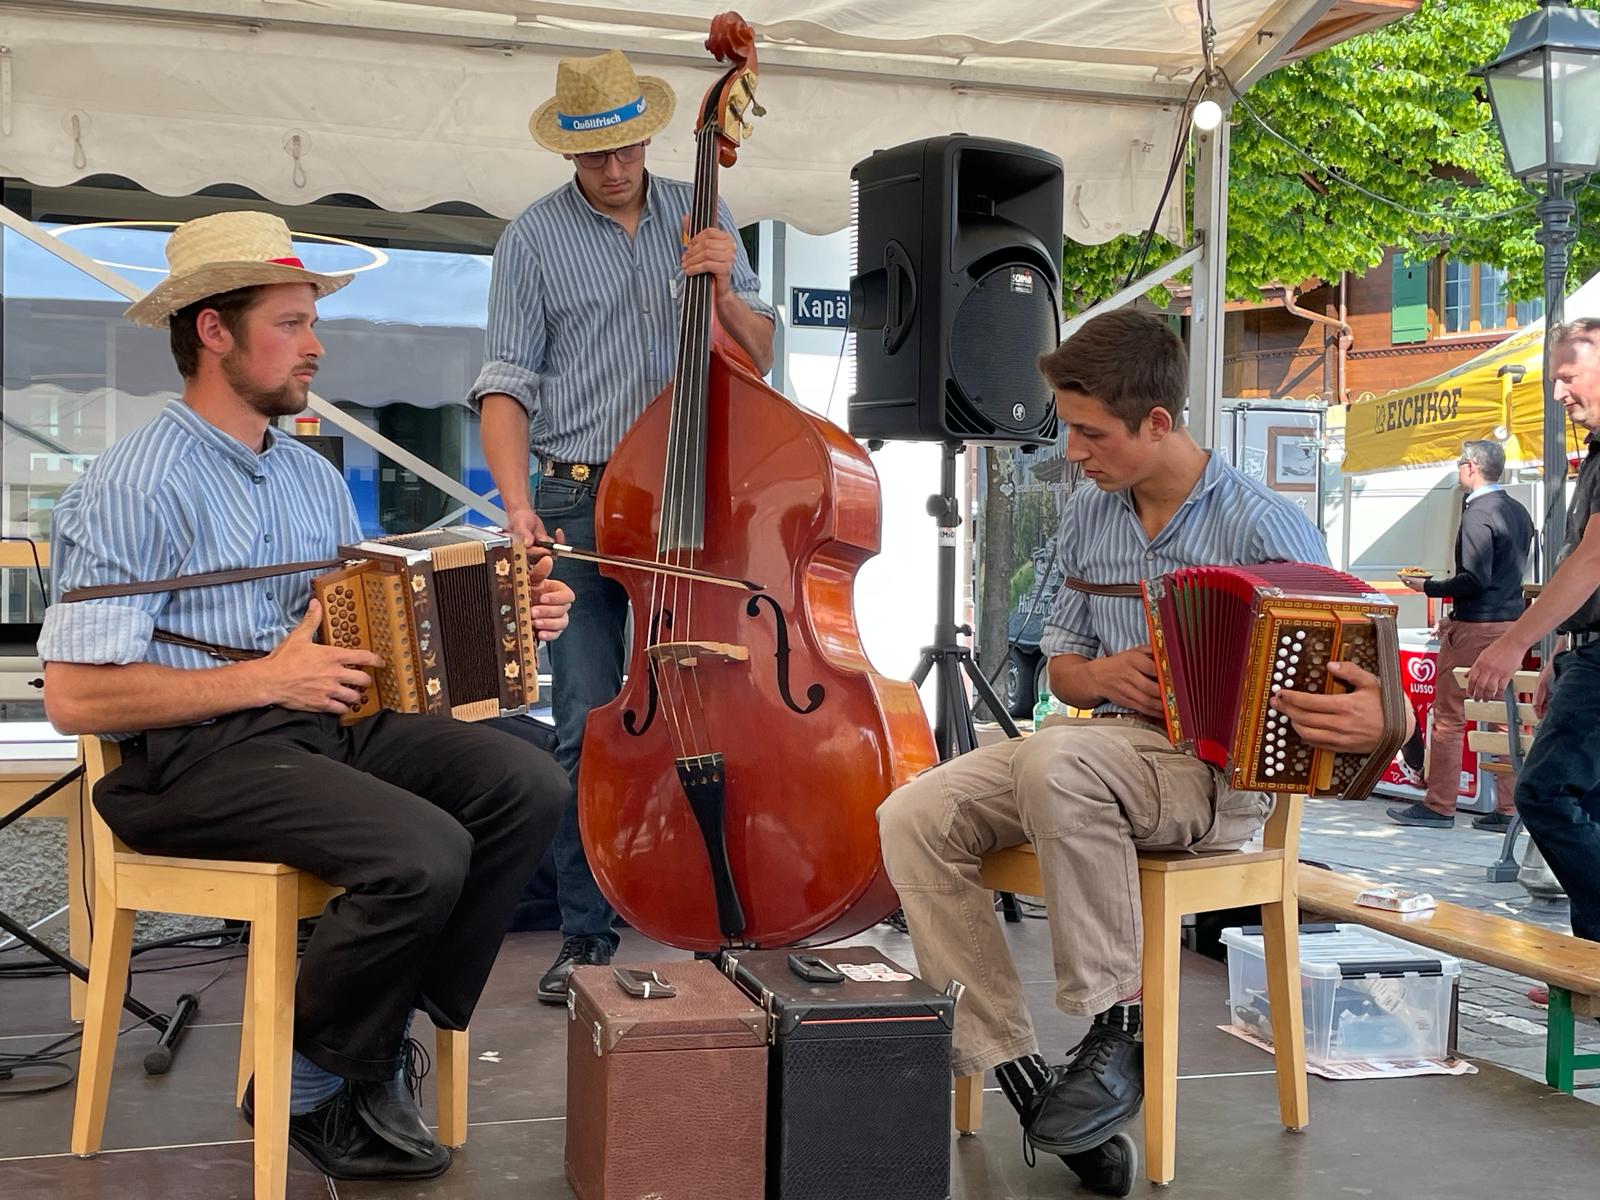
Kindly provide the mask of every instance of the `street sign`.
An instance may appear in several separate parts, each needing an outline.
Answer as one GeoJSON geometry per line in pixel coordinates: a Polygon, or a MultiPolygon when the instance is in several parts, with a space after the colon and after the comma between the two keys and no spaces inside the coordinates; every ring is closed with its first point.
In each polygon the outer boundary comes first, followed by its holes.
{"type": "Polygon", "coordinates": [[[811,288],[790,288],[790,324],[796,327],[829,328],[847,329],[849,306],[849,291],[811,288]]]}

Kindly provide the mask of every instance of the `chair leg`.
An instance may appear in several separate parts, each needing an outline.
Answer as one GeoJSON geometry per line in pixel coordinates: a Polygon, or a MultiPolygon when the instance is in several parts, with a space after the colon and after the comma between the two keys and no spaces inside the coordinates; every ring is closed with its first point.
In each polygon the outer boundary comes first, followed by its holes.
{"type": "Polygon", "coordinates": [[[255,971],[256,944],[253,935],[249,941],[247,951],[239,1048],[236,1076],[236,1106],[242,1106],[245,1091],[254,1070],[254,1052],[253,991],[255,971]]]}
{"type": "Polygon", "coordinates": [[[955,1079],[954,1115],[957,1132],[964,1136],[976,1134],[982,1127],[983,1088],[984,1076],[980,1074],[972,1076],[960,1076],[955,1079]]]}
{"type": "MultiPolygon", "coordinates": [[[[80,781],[77,795],[67,806],[67,864],[69,956],[81,963],[91,955],[90,918],[88,890],[94,886],[93,843],[84,807],[90,790],[80,781]]],[[[74,974],[69,979],[69,1010],[72,1021],[81,1022],[85,1019],[88,986],[74,974]]]]}
{"type": "Polygon", "coordinates": [[[439,1143],[454,1149],[463,1146],[467,1139],[467,1109],[469,1053],[469,1031],[438,1030],[436,1040],[438,1067],[436,1094],[439,1143]]]}
{"type": "Polygon", "coordinates": [[[1182,914],[1173,902],[1165,878],[1143,878],[1141,896],[1143,926],[1142,984],[1143,994],[1146,1174],[1150,1181],[1159,1185],[1169,1184],[1175,1175],[1178,1025],[1179,1017],[1179,959],[1182,914]]]}
{"type": "Polygon", "coordinates": [[[1262,904],[1262,923],[1269,1002],[1273,1020],[1275,1067],[1281,1118],[1287,1129],[1299,1131],[1309,1124],[1303,1003],[1299,966],[1298,904],[1291,898],[1288,902],[1262,904]]]}
{"type": "Polygon", "coordinates": [[[72,1153],[89,1156],[99,1150],[101,1146],[124,991],[127,980],[135,912],[116,908],[108,893],[100,891],[97,909],[102,919],[91,946],[89,976],[71,1142],[72,1153]]]}
{"type": "Polygon", "coordinates": [[[255,1200],[283,1200],[286,1189],[296,955],[298,883],[294,875],[264,879],[259,907],[251,928],[252,988],[247,1003],[253,1006],[253,1032],[255,1139],[254,1154],[255,1200]]]}

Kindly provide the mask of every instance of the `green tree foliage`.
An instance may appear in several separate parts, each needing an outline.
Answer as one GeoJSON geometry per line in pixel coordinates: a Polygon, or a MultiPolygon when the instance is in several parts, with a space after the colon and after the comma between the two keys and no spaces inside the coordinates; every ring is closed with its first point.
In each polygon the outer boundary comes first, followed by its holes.
{"type": "MultiPolygon", "coordinates": [[[[1483,85],[1469,73],[1499,55],[1512,22],[1536,8],[1534,0],[1426,0],[1417,14],[1269,74],[1244,95],[1250,106],[1288,141],[1370,191],[1430,216],[1418,216],[1372,198],[1326,175],[1261,128],[1238,104],[1233,108],[1227,288],[1231,298],[1250,298],[1265,284],[1336,279],[1342,270],[1360,274],[1381,263],[1387,246],[1507,267],[1513,297],[1542,295],[1541,252],[1533,237],[1535,193],[1510,178],[1483,85]],[[1512,209],[1521,210],[1493,220],[1472,219],[1512,209]]],[[[1119,289],[1137,254],[1138,237],[1126,236],[1101,246],[1066,245],[1063,298],[1068,312],[1079,311],[1119,289]]],[[[1600,268],[1600,239],[1586,232],[1574,248],[1569,278],[1581,280],[1600,268]]],[[[1600,189],[1586,188],[1577,196],[1583,230],[1600,229],[1600,189]]],[[[1147,268],[1175,251],[1159,237],[1150,251],[1147,268]]],[[[1600,8],[1600,0],[1576,0],[1579,7],[1600,8]]]]}

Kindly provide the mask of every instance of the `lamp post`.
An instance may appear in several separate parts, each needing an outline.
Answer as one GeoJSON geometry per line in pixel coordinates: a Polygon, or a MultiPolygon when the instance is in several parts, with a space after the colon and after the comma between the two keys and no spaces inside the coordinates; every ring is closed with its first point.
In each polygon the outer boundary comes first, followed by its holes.
{"type": "MultiPolygon", "coordinates": [[[[1536,207],[1539,223],[1536,239],[1543,249],[1546,331],[1564,320],[1564,295],[1570,247],[1576,238],[1576,204],[1566,195],[1566,185],[1600,168],[1600,12],[1574,8],[1563,0],[1542,0],[1538,10],[1512,24],[1505,49],[1497,59],[1477,72],[1486,82],[1494,118],[1505,149],[1511,174],[1519,180],[1545,178],[1546,190],[1536,207]]],[[[1566,419],[1562,405],[1555,400],[1551,363],[1551,343],[1547,335],[1544,345],[1544,404],[1543,447],[1545,506],[1541,540],[1540,579],[1548,581],[1565,540],[1566,419]]]]}

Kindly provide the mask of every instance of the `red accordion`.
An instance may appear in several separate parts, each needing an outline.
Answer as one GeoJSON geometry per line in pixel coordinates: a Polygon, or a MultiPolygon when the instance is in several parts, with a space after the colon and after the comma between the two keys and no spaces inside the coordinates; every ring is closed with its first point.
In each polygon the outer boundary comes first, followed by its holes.
{"type": "Polygon", "coordinates": [[[1396,605],[1353,576],[1314,564],[1276,562],[1243,567],[1195,567],[1172,572],[1142,586],[1169,738],[1172,742],[1222,770],[1235,789],[1355,798],[1369,794],[1404,740],[1406,699],[1399,675],[1396,605]],[[1382,743],[1371,755],[1314,749],[1297,734],[1287,717],[1269,706],[1271,695],[1281,689],[1315,692],[1344,690],[1328,673],[1329,662],[1346,659],[1380,678],[1385,726],[1382,743]]]}

